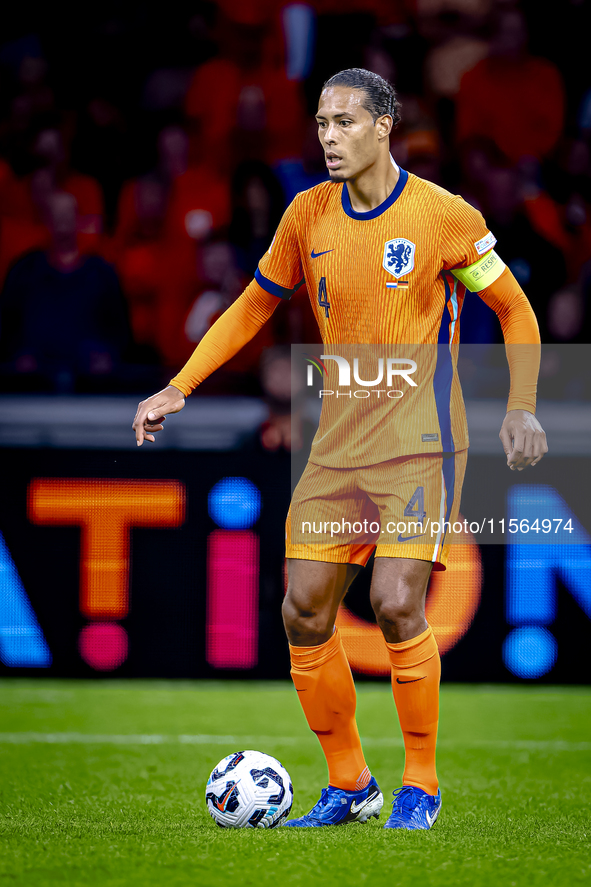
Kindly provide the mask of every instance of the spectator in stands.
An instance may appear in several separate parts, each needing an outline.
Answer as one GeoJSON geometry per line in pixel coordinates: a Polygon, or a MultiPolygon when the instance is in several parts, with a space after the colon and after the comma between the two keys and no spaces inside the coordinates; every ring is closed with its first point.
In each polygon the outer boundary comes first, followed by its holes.
{"type": "Polygon", "coordinates": [[[216,165],[201,164],[191,165],[172,182],[168,204],[165,226],[167,238],[179,241],[204,241],[214,233],[227,226],[230,220],[230,193],[228,177],[219,174],[216,165]]]}
{"type": "Polygon", "coordinates": [[[527,30],[524,16],[517,7],[498,9],[489,55],[462,77],[457,100],[457,141],[461,144],[467,137],[480,136],[491,139],[513,163],[525,156],[532,156],[540,160],[549,154],[556,145],[561,134],[564,120],[564,90],[561,76],[555,65],[548,60],[530,55],[527,50],[527,30]]]}
{"type": "Polygon", "coordinates": [[[489,172],[495,168],[500,168],[507,163],[502,153],[490,139],[477,136],[463,141],[457,153],[458,177],[451,190],[460,194],[470,203],[484,213],[485,202],[488,189],[488,180],[489,172]]]}
{"type": "Polygon", "coordinates": [[[161,237],[170,199],[170,193],[174,182],[186,173],[188,168],[189,140],[183,128],[177,125],[163,127],[158,135],[157,142],[158,161],[156,167],[147,175],[132,179],[125,183],[120,192],[114,241],[114,255],[118,255],[122,249],[138,241],[143,242],[157,239],[161,237]]]}
{"type": "Polygon", "coordinates": [[[566,273],[565,262],[562,253],[533,229],[526,215],[517,171],[507,166],[490,168],[486,171],[484,205],[483,210],[487,223],[499,242],[499,251],[503,259],[531,299],[539,322],[542,341],[548,341],[549,335],[546,320],[547,309],[550,298],[563,284],[566,273]]]}
{"type": "Polygon", "coordinates": [[[95,179],[72,170],[69,166],[68,156],[62,135],[58,128],[53,127],[40,130],[32,144],[32,157],[37,169],[22,178],[16,178],[4,188],[2,211],[4,216],[33,224],[41,224],[46,214],[48,197],[57,190],[69,193],[75,198],[78,208],[78,245],[82,252],[97,252],[103,227],[104,206],[101,186],[95,179]]]}
{"type": "Polygon", "coordinates": [[[554,294],[548,303],[547,324],[552,342],[581,342],[588,341],[589,330],[585,326],[585,304],[580,289],[574,285],[563,289],[554,294]]]}
{"type": "Polygon", "coordinates": [[[402,167],[419,176],[440,184],[440,169],[441,145],[435,121],[431,114],[427,103],[416,95],[405,95],[400,97],[404,111],[403,122],[391,135],[391,152],[394,158],[402,167]]]}
{"type": "Polygon", "coordinates": [[[483,35],[482,20],[489,12],[490,2],[479,3],[480,9],[458,10],[459,15],[451,16],[448,4],[439,3],[439,17],[429,20],[429,35],[433,44],[425,61],[425,79],[428,90],[434,97],[455,100],[463,74],[471,70],[488,54],[489,44],[483,35]]]}
{"type": "Polygon", "coordinates": [[[277,178],[265,163],[258,161],[250,161],[240,165],[233,176],[232,187],[233,214],[229,232],[230,239],[237,250],[238,263],[244,272],[253,277],[260,259],[269,246],[281,219],[285,206],[283,191],[277,178]]]}
{"type": "Polygon", "coordinates": [[[14,199],[16,194],[23,193],[22,182],[12,174],[4,180],[0,201],[0,287],[2,285],[10,268],[17,260],[31,251],[48,248],[50,240],[50,233],[43,220],[45,214],[47,198],[53,193],[51,176],[43,168],[31,174],[28,191],[23,191],[34,207],[34,213],[14,214],[14,199]]]}
{"type": "Polygon", "coordinates": [[[259,17],[250,6],[241,14],[241,4],[225,4],[233,7],[232,18],[220,18],[219,28],[220,56],[208,61],[196,70],[186,97],[186,113],[193,126],[201,159],[212,169],[230,169],[241,159],[260,159],[271,165],[288,157],[299,156],[306,119],[299,83],[287,79],[283,62],[275,51],[276,43],[269,44],[267,37],[271,25],[262,8],[259,17]]]}
{"type": "MultiPolygon", "coordinates": [[[[13,151],[17,147],[22,138],[26,138],[32,130],[37,129],[43,120],[55,113],[55,94],[48,82],[49,67],[42,53],[41,45],[37,35],[30,33],[27,37],[18,41],[19,47],[13,46],[16,51],[16,58],[9,50],[7,58],[6,51],[10,45],[3,44],[3,73],[7,74],[7,68],[12,69],[10,78],[3,78],[3,99],[9,107],[9,112],[4,120],[0,120],[0,138],[9,142],[13,151]],[[6,87],[12,87],[10,98],[6,87]]],[[[7,35],[9,28],[6,21],[3,34],[7,35]]]]}
{"type": "Polygon", "coordinates": [[[99,85],[98,94],[84,95],[85,107],[76,120],[76,130],[72,146],[73,156],[77,166],[100,181],[104,193],[107,227],[113,228],[118,196],[123,181],[133,175],[137,158],[133,157],[130,148],[129,119],[115,103],[103,95],[99,85]]]}
{"type": "Polygon", "coordinates": [[[81,254],[77,241],[78,217],[75,197],[65,192],[57,192],[48,197],[46,222],[52,238],[48,251],[31,253],[17,262],[8,275],[0,301],[0,352],[4,370],[20,376],[18,387],[63,392],[79,389],[108,387],[113,384],[129,341],[129,331],[126,308],[114,270],[102,258],[81,254]]]}
{"type": "Polygon", "coordinates": [[[121,201],[123,208],[120,224],[116,235],[113,256],[123,291],[127,301],[134,341],[143,351],[144,359],[150,362],[159,362],[158,344],[159,336],[159,298],[163,283],[179,270],[162,236],[167,200],[166,189],[155,176],[147,176],[135,180],[130,186],[121,201]],[[170,273],[166,274],[170,263],[170,273]]]}
{"type": "Polygon", "coordinates": [[[202,243],[229,222],[229,184],[209,172],[203,166],[195,168],[189,165],[189,143],[184,129],[176,125],[163,128],[158,137],[158,164],[149,174],[130,181],[123,187],[119,203],[119,216],[114,242],[113,256],[129,306],[135,341],[165,366],[175,367],[179,361],[178,332],[200,285],[198,272],[199,252],[202,243]]]}
{"type": "Polygon", "coordinates": [[[567,265],[567,283],[571,284],[577,281],[582,268],[591,257],[591,150],[583,139],[564,139],[550,162],[545,165],[543,172],[547,191],[541,188],[538,182],[532,182],[526,201],[526,209],[533,227],[544,237],[552,242],[563,252],[567,265]]]}
{"type": "MultiPolygon", "coordinates": [[[[235,251],[231,244],[220,238],[215,238],[202,246],[198,253],[198,283],[190,306],[183,323],[179,324],[175,345],[177,366],[182,365],[211,326],[242,292],[249,280],[237,265],[235,251]]],[[[205,383],[204,392],[241,392],[247,394],[258,393],[258,368],[262,350],[274,344],[272,325],[267,323],[241,351],[225,364],[222,370],[205,383]]]]}
{"type": "Polygon", "coordinates": [[[301,392],[296,390],[299,380],[292,376],[292,366],[290,348],[284,345],[266,349],[261,356],[260,369],[260,376],[264,397],[269,409],[268,419],[261,425],[260,438],[263,448],[273,452],[281,448],[289,452],[298,450],[302,447],[301,392]]]}

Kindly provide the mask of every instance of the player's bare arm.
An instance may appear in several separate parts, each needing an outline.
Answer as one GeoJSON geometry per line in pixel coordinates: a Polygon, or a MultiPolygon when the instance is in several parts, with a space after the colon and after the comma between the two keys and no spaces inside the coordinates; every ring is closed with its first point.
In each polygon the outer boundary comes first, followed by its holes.
{"type": "Polygon", "coordinates": [[[137,446],[142,446],[144,440],[155,442],[154,434],[162,430],[166,415],[179,412],[185,405],[185,398],[180,390],[169,384],[166,388],[139,403],[138,408],[132,426],[136,436],[137,446]]]}
{"type": "Polygon", "coordinates": [[[529,465],[536,465],[548,451],[545,432],[534,414],[525,410],[518,409],[507,412],[499,434],[507,459],[507,464],[510,469],[521,471],[529,465]]]}

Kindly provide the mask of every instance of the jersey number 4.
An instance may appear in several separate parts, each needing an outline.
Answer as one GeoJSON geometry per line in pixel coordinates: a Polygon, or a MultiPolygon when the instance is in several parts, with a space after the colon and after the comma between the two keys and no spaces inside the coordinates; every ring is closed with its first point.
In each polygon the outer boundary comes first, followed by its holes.
{"type": "Polygon", "coordinates": [[[424,487],[419,485],[415,490],[411,498],[405,507],[404,512],[404,516],[414,518],[416,522],[422,524],[426,516],[426,512],[424,509],[424,487]]]}
{"type": "Polygon", "coordinates": [[[329,314],[330,304],[328,300],[326,282],[326,278],[322,277],[319,282],[318,295],[318,303],[319,307],[324,308],[326,318],[329,318],[329,314]]]}

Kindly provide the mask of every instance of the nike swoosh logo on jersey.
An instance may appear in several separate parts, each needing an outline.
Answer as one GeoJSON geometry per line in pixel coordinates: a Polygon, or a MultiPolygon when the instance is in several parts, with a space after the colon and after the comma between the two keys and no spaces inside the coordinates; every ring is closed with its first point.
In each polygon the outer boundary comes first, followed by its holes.
{"type": "Polygon", "coordinates": [[[370,795],[364,800],[358,804],[354,801],[352,801],[350,809],[350,813],[354,815],[361,811],[366,805],[376,797],[378,793],[374,791],[371,795],[370,795]]]}
{"type": "Polygon", "coordinates": [[[399,684],[406,684],[419,681],[422,680],[426,678],[426,676],[424,676],[419,678],[410,680],[400,680],[400,678],[397,678],[396,682],[399,684]]]}
{"type": "Polygon", "coordinates": [[[328,253],[334,251],[335,247],[333,249],[317,253],[315,253],[313,249],[311,253],[311,258],[313,258],[313,259],[328,253]]]}
{"type": "Polygon", "coordinates": [[[424,534],[420,534],[408,537],[404,537],[401,535],[399,535],[397,541],[400,542],[405,542],[413,539],[420,538],[426,535],[426,533],[422,533],[424,534]]]}

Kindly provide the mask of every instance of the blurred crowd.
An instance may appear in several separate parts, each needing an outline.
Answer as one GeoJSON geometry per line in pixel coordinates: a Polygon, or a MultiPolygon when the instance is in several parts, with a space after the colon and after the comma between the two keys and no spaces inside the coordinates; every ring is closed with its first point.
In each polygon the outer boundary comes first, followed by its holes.
{"type": "MultiPolygon", "coordinates": [[[[313,117],[323,80],[344,67],[363,66],[395,82],[402,104],[402,123],[392,136],[392,154],[402,167],[460,194],[482,211],[499,243],[498,250],[532,300],[545,342],[587,342],[591,293],[591,71],[585,62],[590,20],[588,0],[563,0],[559,7],[530,0],[242,0],[219,0],[165,8],[123,3],[69,13],[66,23],[45,6],[14,11],[3,32],[0,58],[0,388],[5,391],[134,391],[146,393],[167,382],[220,314],[240,295],[268,246],[283,211],[297,192],[327,179],[313,117]]],[[[204,385],[205,392],[264,393],[277,416],[290,398],[283,382],[288,344],[319,340],[304,286],[246,348],[204,385]]],[[[462,339],[474,342],[502,342],[497,317],[474,296],[464,307],[462,339]]],[[[269,449],[277,443],[270,429],[269,449]]]]}

